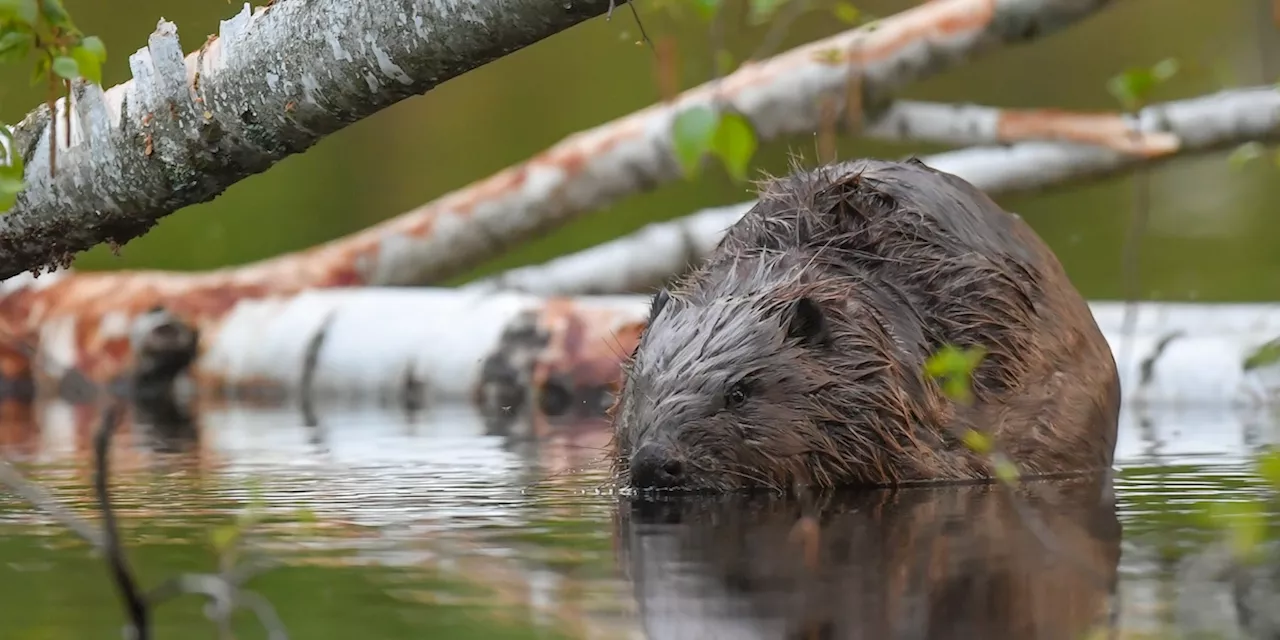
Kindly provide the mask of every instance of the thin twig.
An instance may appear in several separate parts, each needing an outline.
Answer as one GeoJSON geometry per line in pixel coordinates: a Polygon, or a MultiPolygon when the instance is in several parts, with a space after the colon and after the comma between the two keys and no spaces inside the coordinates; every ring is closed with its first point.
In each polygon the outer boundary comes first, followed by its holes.
{"type": "Polygon", "coordinates": [[[790,0],[783,9],[763,38],[760,46],[751,55],[747,60],[758,60],[772,55],[788,33],[791,25],[808,8],[809,0],[790,0]]]}
{"type": "Polygon", "coordinates": [[[168,580],[149,592],[148,600],[155,604],[179,595],[190,594],[203,595],[211,599],[218,620],[229,620],[231,614],[237,606],[242,606],[254,612],[272,640],[287,640],[288,633],[271,603],[258,594],[240,589],[237,581],[246,575],[241,571],[236,571],[229,574],[230,578],[215,574],[183,574],[168,580]]]}
{"type": "Polygon", "coordinates": [[[103,530],[107,560],[115,583],[123,600],[133,626],[132,637],[138,640],[148,640],[150,633],[148,624],[149,612],[146,602],[140,593],[120,545],[118,527],[108,490],[109,462],[110,455],[109,446],[121,416],[123,406],[118,402],[112,402],[105,410],[95,441],[94,449],[96,466],[94,483],[96,495],[103,517],[103,530]]]}
{"type": "Polygon", "coordinates": [[[100,533],[61,504],[40,486],[25,479],[19,471],[8,461],[0,456],[0,484],[7,487],[20,497],[39,509],[44,511],[62,524],[66,526],[97,549],[104,550],[105,543],[100,533]]]}
{"type": "MultiPolygon", "coordinates": [[[[1120,367],[1127,367],[1131,360],[1138,313],[1137,303],[1141,293],[1140,251],[1141,243],[1149,220],[1150,208],[1149,186],[1150,172],[1147,167],[1138,167],[1133,176],[1133,215],[1126,233],[1123,251],[1123,278],[1125,293],[1125,308],[1121,331],[1122,338],[1117,360],[1120,367]]],[[[1132,136],[1141,136],[1140,131],[1135,127],[1132,132],[1132,136]]]]}

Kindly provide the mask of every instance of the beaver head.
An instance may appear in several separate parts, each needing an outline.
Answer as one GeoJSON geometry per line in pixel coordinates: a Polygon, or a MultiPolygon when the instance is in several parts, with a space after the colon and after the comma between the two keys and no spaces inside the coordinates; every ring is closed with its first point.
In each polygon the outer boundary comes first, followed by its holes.
{"type": "Polygon", "coordinates": [[[613,462],[618,479],[637,487],[718,490],[757,486],[787,491],[796,486],[875,485],[992,479],[991,461],[966,447],[960,435],[977,428],[995,438],[1023,472],[1032,475],[1086,472],[1112,463],[1119,403],[1119,382],[1109,345],[1051,250],[1021,219],[1006,212],[973,185],[920,163],[863,160],[822,167],[769,182],[756,205],[733,225],[705,261],[653,297],[649,322],[625,371],[622,389],[611,412],[614,423],[613,462]],[[945,346],[982,348],[987,355],[971,373],[972,402],[960,407],[924,371],[930,357],[945,346]]]}
{"type": "Polygon", "coordinates": [[[627,369],[623,390],[615,408],[615,472],[635,487],[718,491],[754,487],[785,490],[795,483],[825,485],[879,481],[891,470],[905,465],[906,451],[895,434],[911,435],[911,428],[898,423],[928,410],[935,398],[908,365],[924,363],[902,351],[898,344],[923,341],[923,335],[898,331],[884,314],[896,312],[898,306],[886,298],[876,303],[867,298],[880,292],[874,284],[824,272],[813,259],[793,252],[762,252],[720,269],[719,287],[697,293],[666,288],[654,295],[648,327],[627,369]]]}

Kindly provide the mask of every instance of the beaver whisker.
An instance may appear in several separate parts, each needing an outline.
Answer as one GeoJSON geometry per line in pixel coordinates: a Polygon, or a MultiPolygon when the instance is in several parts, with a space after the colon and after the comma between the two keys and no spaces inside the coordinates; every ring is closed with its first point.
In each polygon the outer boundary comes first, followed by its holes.
{"type": "Polygon", "coordinates": [[[754,486],[774,491],[781,491],[781,487],[773,479],[766,475],[751,474],[740,468],[726,467],[723,472],[746,480],[754,486]]]}

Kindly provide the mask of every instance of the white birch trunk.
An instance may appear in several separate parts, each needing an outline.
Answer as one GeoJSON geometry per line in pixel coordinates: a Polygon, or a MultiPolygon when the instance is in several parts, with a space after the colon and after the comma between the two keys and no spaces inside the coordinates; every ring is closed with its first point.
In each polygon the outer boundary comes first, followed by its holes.
{"type": "MultiPolygon", "coordinates": [[[[1153,105],[1130,118],[1139,134],[1176,139],[1176,150],[1165,154],[1129,154],[1104,147],[1074,143],[1030,142],[998,147],[976,147],[926,156],[921,159],[932,167],[962,177],[993,197],[1011,193],[1036,191],[1103,177],[1164,159],[1210,152],[1252,141],[1280,141],[1280,91],[1268,86],[1230,90],[1206,96],[1153,105]]],[[[648,225],[637,233],[541,264],[514,269],[467,285],[478,290],[510,289],[542,294],[579,294],[641,291],[655,286],[709,253],[729,226],[756,204],[754,200],[701,211],[675,220],[648,225]]],[[[982,123],[984,108],[955,111],[956,122],[936,122],[937,127],[969,133],[974,141],[997,142],[999,136],[984,140],[984,131],[996,132],[982,123]],[[973,121],[962,119],[967,112],[973,121]]],[[[909,107],[888,113],[936,115],[945,111],[909,107]]]]}
{"type": "Polygon", "coordinates": [[[251,11],[247,3],[237,16],[221,23],[218,35],[184,58],[175,25],[162,19],[144,47],[129,57],[133,79],[109,89],[77,82],[74,92],[69,147],[66,138],[65,100],[56,102],[58,140],[51,140],[49,108],[37,108],[13,129],[26,163],[26,187],[12,211],[0,219],[0,279],[28,270],[67,262],[70,255],[104,241],[123,243],[145,232],[161,217],[187,205],[210,200],[231,185],[317,143],[324,136],[438,84],[607,11],[609,0],[382,0],[377,2],[336,0],[279,0],[251,11]],[[57,144],[56,174],[50,178],[49,144],[57,144]]]}
{"type": "MultiPolygon", "coordinates": [[[[216,331],[205,336],[204,352],[195,365],[195,374],[206,390],[272,387],[284,395],[390,404],[456,402],[481,404],[493,412],[494,387],[513,386],[508,390],[532,403],[544,393],[549,370],[572,370],[583,360],[601,367],[617,367],[646,318],[648,296],[581,297],[562,302],[527,294],[470,292],[444,289],[372,289],[360,290],[322,290],[285,299],[241,302],[216,331]],[[545,342],[524,338],[536,327],[551,337],[545,342]],[[563,321],[566,316],[580,319],[571,330],[563,321]],[[418,398],[405,398],[415,388],[418,398]],[[574,349],[561,348],[572,341],[574,349]]],[[[1280,364],[1245,372],[1243,362],[1253,351],[1278,335],[1280,305],[1137,305],[1140,321],[1131,337],[1121,334],[1122,302],[1092,302],[1091,307],[1118,360],[1126,403],[1170,407],[1269,405],[1280,396],[1280,364]]],[[[584,387],[608,383],[605,373],[579,382],[584,387]]]]}

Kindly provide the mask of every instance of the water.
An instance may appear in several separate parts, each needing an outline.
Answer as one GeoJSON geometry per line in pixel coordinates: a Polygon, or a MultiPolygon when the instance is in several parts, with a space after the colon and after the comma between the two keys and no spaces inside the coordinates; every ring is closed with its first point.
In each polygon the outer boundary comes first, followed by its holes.
{"type": "MultiPolygon", "coordinates": [[[[214,541],[256,497],[266,520],[250,529],[254,551],[275,563],[246,584],[273,604],[292,638],[715,638],[1083,638],[1105,622],[1115,579],[1123,637],[1152,637],[1191,625],[1231,637],[1237,623],[1228,586],[1212,581],[1207,569],[1220,540],[1200,515],[1206,501],[1257,503],[1265,488],[1249,461],[1275,428],[1267,416],[1216,409],[1170,415],[1125,413],[1114,506],[1095,482],[1039,486],[1016,505],[1002,492],[979,487],[832,495],[824,502],[712,499],[634,503],[599,489],[606,475],[599,450],[607,438],[596,425],[565,426],[560,439],[532,447],[485,434],[479,418],[459,409],[412,416],[361,409],[328,409],[310,426],[294,410],[214,406],[201,411],[198,425],[124,426],[114,446],[112,488],[128,551],[146,588],[180,573],[217,571],[214,541]]],[[[124,615],[104,564],[84,542],[26,504],[0,493],[0,638],[118,638],[124,615]]],[[[36,408],[0,407],[0,449],[85,519],[98,523],[91,492],[92,409],[53,405],[36,408]]],[[[155,609],[157,637],[218,638],[200,596],[182,596],[155,609]]],[[[242,612],[233,619],[237,638],[267,638],[254,617],[242,612]]]]}

